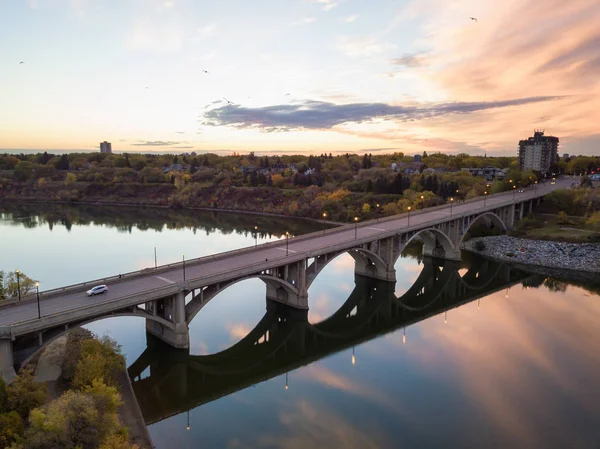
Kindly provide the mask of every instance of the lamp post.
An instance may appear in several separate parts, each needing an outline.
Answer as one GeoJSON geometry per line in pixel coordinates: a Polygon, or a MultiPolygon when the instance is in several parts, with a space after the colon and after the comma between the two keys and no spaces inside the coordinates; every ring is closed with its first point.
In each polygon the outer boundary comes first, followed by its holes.
{"type": "Polygon", "coordinates": [[[21,301],[20,281],[20,270],[17,269],[16,271],[15,269],[15,273],[17,277],[17,281],[18,297],[18,301],[21,301]]]}
{"type": "Polygon", "coordinates": [[[288,388],[288,372],[286,372],[285,388],[285,390],[288,390],[289,386],[288,388]]]}
{"type": "Polygon", "coordinates": [[[185,254],[182,254],[183,266],[183,280],[186,281],[186,277],[185,264],[185,254]]]}
{"type": "Polygon", "coordinates": [[[513,202],[515,202],[516,198],[516,185],[513,185],[513,202]]]}
{"type": "Polygon", "coordinates": [[[189,409],[187,412],[187,423],[186,430],[190,431],[190,424],[189,413],[189,409]]]}
{"type": "Polygon", "coordinates": [[[256,248],[257,246],[257,236],[258,226],[255,225],[254,228],[255,245],[256,248]]]}
{"type": "Polygon", "coordinates": [[[452,197],[450,198],[451,210],[451,216],[452,214],[452,210],[454,198],[452,197]]]}
{"type": "Polygon", "coordinates": [[[290,232],[286,231],[286,256],[288,255],[289,239],[289,233],[290,232]]]}
{"type": "Polygon", "coordinates": [[[410,214],[411,208],[412,207],[408,206],[408,221],[407,226],[410,226],[410,214]]]}
{"type": "Polygon", "coordinates": [[[36,282],[37,303],[38,311],[38,319],[41,319],[40,300],[39,291],[39,282],[36,282]]]}
{"type": "Polygon", "coordinates": [[[358,217],[356,216],[354,217],[355,227],[355,239],[357,239],[357,229],[358,217]]]}
{"type": "Polygon", "coordinates": [[[376,221],[378,222],[379,215],[379,211],[380,205],[378,202],[376,205],[376,221]]]}
{"type": "Polygon", "coordinates": [[[353,345],[352,350],[352,356],[351,361],[353,366],[355,366],[356,362],[355,352],[355,348],[353,345]]]}
{"type": "Polygon", "coordinates": [[[154,247],[154,257],[155,267],[155,271],[157,268],[157,249],[155,244],[154,247]]]}
{"type": "Polygon", "coordinates": [[[325,233],[325,220],[327,216],[327,213],[325,212],[322,213],[323,221],[323,233],[325,233]]]}
{"type": "Polygon", "coordinates": [[[403,336],[402,341],[403,339],[403,344],[406,344],[406,337],[405,326],[403,329],[403,336]]]}
{"type": "Polygon", "coordinates": [[[484,193],[484,208],[486,205],[486,201],[488,192],[486,190],[484,193]]]}
{"type": "Polygon", "coordinates": [[[538,182],[537,179],[534,183],[534,194],[538,193],[537,192],[537,186],[538,182]]]}

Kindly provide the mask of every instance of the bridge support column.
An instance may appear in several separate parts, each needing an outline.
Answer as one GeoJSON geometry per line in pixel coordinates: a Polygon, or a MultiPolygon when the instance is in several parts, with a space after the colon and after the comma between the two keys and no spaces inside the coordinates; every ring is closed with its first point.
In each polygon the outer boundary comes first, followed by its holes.
{"type": "Polygon", "coordinates": [[[4,381],[8,384],[16,377],[16,373],[14,367],[14,363],[12,347],[12,341],[9,339],[0,339],[0,375],[4,381]]]}
{"type": "Polygon", "coordinates": [[[169,298],[164,298],[165,306],[165,318],[173,323],[173,327],[168,327],[162,324],[152,320],[146,320],[146,331],[173,347],[178,348],[189,348],[189,330],[185,315],[185,293],[182,291],[169,298]]]}
{"type": "Polygon", "coordinates": [[[277,302],[299,309],[308,309],[307,275],[306,270],[307,259],[292,264],[286,268],[289,275],[287,282],[290,282],[297,292],[293,292],[292,290],[287,288],[276,282],[265,280],[267,288],[266,295],[267,300],[271,300],[277,302]]]}

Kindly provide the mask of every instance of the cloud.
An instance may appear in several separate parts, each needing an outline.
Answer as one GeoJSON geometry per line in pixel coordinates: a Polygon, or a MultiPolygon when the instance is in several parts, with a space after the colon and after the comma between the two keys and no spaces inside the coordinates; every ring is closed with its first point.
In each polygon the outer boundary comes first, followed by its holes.
{"type": "Polygon", "coordinates": [[[192,149],[196,147],[192,146],[175,146],[172,148],[183,149],[192,149]]]}
{"type": "Polygon", "coordinates": [[[354,57],[355,56],[372,56],[386,52],[394,49],[395,45],[390,43],[381,41],[374,37],[352,37],[344,36],[339,38],[335,48],[348,56],[354,57]]]}
{"type": "Polygon", "coordinates": [[[244,323],[240,323],[236,324],[228,323],[226,327],[232,341],[238,341],[244,338],[252,329],[248,325],[244,323]]]}
{"type": "Polygon", "coordinates": [[[348,16],[343,18],[344,21],[348,23],[350,23],[354,22],[358,19],[359,15],[355,14],[354,15],[348,16]]]}
{"type": "Polygon", "coordinates": [[[163,52],[178,52],[183,48],[184,34],[180,26],[169,23],[158,23],[154,21],[148,21],[140,20],[135,23],[128,39],[127,45],[130,50],[149,50],[163,52]]]}
{"type": "Polygon", "coordinates": [[[316,21],[316,19],[311,17],[305,17],[303,18],[298,20],[291,23],[290,24],[290,25],[295,26],[312,23],[316,21]]]}
{"type": "Polygon", "coordinates": [[[391,63],[398,66],[408,67],[411,68],[424,66],[426,63],[426,59],[423,54],[405,54],[404,56],[391,60],[391,63]]]}
{"type": "Polygon", "coordinates": [[[180,134],[184,134],[186,133],[182,131],[178,131],[175,133],[180,134]]]}
{"type": "Polygon", "coordinates": [[[138,143],[134,143],[131,145],[136,146],[168,146],[177,145],[185,142],[164,141],[141,141],[138,143]]]}
{"type": "Polygon", "coordinates": [[[212,23],[211,24],[198,28],[198,37],[202,39],[205,39],[213,35],[214,31],[216,27],[216,24],[212,23]]]}
{"type": "Polygon", "coordinates": [[[337,7],[340,3],[340,1],[330,0],[313,0],[314,3],[317,3],[323,5],[322,8],[325,11],[329,11],[334,8],[337,7]]]}
{"type": "Polygon", "coordinates": [[[226,105],[207,110],[204,114],[204,125],[213,126],[232,126],[240,128],[249,128],[258,127],[268,131],[289,131],[303,129],[329,129],[342,124],[367,122],[379,118],[393,119],[405,122],[456,114],[467,114],[475,112],[524,105],[558,99],[554,96],[544,96],[509,100],[485,102],[462,102],[417,104],[405,106],[396,106],[383,103],[367,103],[337,104],[319,101],[307,101],[295,104],[288,104],[255,108],[244,107],[239,105],[226,105]]]}

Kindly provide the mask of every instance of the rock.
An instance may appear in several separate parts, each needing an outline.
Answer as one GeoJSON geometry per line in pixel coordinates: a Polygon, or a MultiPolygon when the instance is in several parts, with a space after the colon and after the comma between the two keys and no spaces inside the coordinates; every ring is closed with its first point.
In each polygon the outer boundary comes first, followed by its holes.
{"type": "Polygon", "coordinates": [[[600,244],[586,243],[582,244],[523,239],[504,235],[479,238],[475,238],[461,244],[461,250],[477,253],[493,259],[515,262],[524,264],[573,270],[577,270],[595,273],[600,273],[600,244]],[[477,241],[484,241],[485,249],[477,252],[475,245],[477,241]]]}

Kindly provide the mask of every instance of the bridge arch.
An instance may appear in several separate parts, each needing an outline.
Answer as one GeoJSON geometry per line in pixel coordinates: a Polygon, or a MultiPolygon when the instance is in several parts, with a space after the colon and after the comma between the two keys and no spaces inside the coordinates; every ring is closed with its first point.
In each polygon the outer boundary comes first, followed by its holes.
{"type": "Polygon", "coordinates": [[[38,343],[33,352],[29,352],[23,357],[19,357],[18,346],[14,352],[14,359],[15,365],[18,365],[19,369],[31,361],[45,349],[50,344],[74,329],[105,319],[123,317],[135,317],[147,319],[161,324],[173,330],[174,324],[163,318],[145,312],[135,306],[139,312],[125,312],[109,313],[105,315],[98,316],[71,324],[66,328],[61,325],[42,332],[41,345],[38,343]]]}
{"type": "Polygon", "coordinates": [[[195,293],[196,289],[198,292],[193,294],[193,298],[185,305],[187,323],[189,324],[200,311],[205,306],[220,293],[229,287],[245,280],[254,279],[259,279],[266,283],[267,289],[267,296],[271,299],[287,304],[299,295],[299,291],[297,287],[282,279],[272,275],[264,274],[256,274],[238,278],[219,284],[212,285],[191,290],[195,293]]]}
{"type": "Polygon", "coordinates": [[[400,250],[395,256],[394,265],[404,250],[414,239],[418,237],[422,240],[424,245],[423,250],[423,256],[444,257],[444,255],[453,255],[458,251],[450,238],[441,230],[434,228],[426,228],[417,232],[413,235],[401,246],[400,250]]]}
{"type": "Polygon", "coordinates": [[[464,232],[460,237],[459,243],[462,243],[465,237],[469,232],[472,227],[476,224],[480,224],[484,223],[490,228],[498,228],[502,230],[506,235],[507,231],[507,227],[503,220],[496,214],[490,211],[481,214],[470,223],[467,227],[464,232]]]}
{"type": "Polygon", "coordinates": [[[354,259],[356,267],[355,272],[372,277],[382,276],[384,278],[388,269],[387,265],[381,257],[375,253],[367,249],[360,247],[356,247],[334,253],[328,254],[326,260],[324,256],[317,258],[306,268],[307,275],[306,286],[308,290],[313,282],[321,272],[326,267],[335,259],[339,256],[344,254],[348,254],[354,259]]]}

